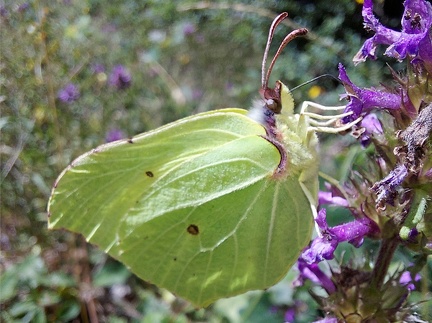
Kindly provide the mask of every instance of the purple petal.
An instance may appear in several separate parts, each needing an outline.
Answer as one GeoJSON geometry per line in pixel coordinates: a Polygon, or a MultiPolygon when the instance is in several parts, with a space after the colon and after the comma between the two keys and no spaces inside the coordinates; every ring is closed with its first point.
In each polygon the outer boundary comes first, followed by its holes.
{"type": "Polygon", "coordinates": [[[334,227],[330,229],[333,236],[335,236],[339,242],[347,241],[356,247],[360,247],[363,241],[364,237],[371,233],[376,231],[374,223],[370,219],[366,217],[361,218],[357,219],[348,223],[342,224],[334,227]]]}
{"type": "Polygon", "coordinates": [[[310,264],[306,262],[300,258],[297,264],[299,272],[300,272],[298,280],[302,282],[305,280],[309,280],[316,284],[321,286],[330,294],[335,292],[336,288],[333,282],[330,277],[329,277],[319,268],[318,264],[314,263],[310,264]]]}
{"type": "Polygon", "coordinates": [[[375,135],[376,134],[383,134],[383,130],[380,122],[376,115],[372,113],[366,115],[361,122],[360,127],[357,131],[357,132],[356,136],[354,130],[352,133],[356,139],[358,137],[363,147],[367,147],[371,142],[371,137],[375,135]]]}
{"type": "Polygon", "coordinates": [[[350,206],[347,200],[343,198],[338,196],[334,196],[332,192],[326,192],[320,191],[318,195],[319,205],[329,204],[339,206],[346,207],[350,206]]]}
{"type": "Polygon", "coordinates": [[[404,3],[405,8],[403,16],[401,21],[402,29],[404,32],[412,34],[422,34],[430,28],[432,24],[432,6],[429,2],[422,0],[406,0],[404,3]]]}
{"type": "Polygon", "coordinates": [[[413,59],[411,62],[414,65],[421,67],[422,64],[428,73],[432,74],[432,36],[430,33],[428,37],[424,37],[419,43],[418,57],[413,59]]]}
{"type": "Polygon", "coordinates": [[[415,276],[413,280],[412,277],[412,273],[408,271],[404,271],[400,277],[399,282],[401,285],[405,285],[409,291],[411,291],[415,290],[415,285],[413,284],[421,279],[421,276],[418,272],[415,276]]]}
{"type": "Polygon", "coordinates": [[[384,27],[374,15],[373,12],[373,0],[365,0],[363,5],[362,14],[364,21],[365,28],[367,28],[375,32],[375,35],[371,38],[367,40],[359,51],[355,56],[353,60],[355,64],[365,61],[368,57],[372,59],[376,59],[375,52],[376,48],[378,44],[384,44],[389,45],[393,43],[399,39],[400,33],[384,27]]]}
{"type": "Polygon", "coordinates": [[[303,252],[301,256],[308,264],[317,263],[325,259],[330,260],[334,258],[334,252],[338,244],[338,240],[328,235],[322,237],[318,237],[314,239],[310,247],[303,252]]]}
{"type": "Polygon", "coordinates": [[[317,217],[315,221],[320,231],[321,236],[315,238],[309,248],[304,250],[301,256],[308,264],[316,263],[326,259],[328,260],[333,259],[334,255],[333,254],[338,244],[337,238],[333,236],[330,230],[326,221],[326,209],[321,209],[318,213],[317,217]]]}
{"type": "Polygon", "coordinates": [[[366,132],[369,134],[383,134],[383,131],[381,123],[375,114],[371,113],[364,117],[361,123],[361,126],[365,128],[366,132]]]}

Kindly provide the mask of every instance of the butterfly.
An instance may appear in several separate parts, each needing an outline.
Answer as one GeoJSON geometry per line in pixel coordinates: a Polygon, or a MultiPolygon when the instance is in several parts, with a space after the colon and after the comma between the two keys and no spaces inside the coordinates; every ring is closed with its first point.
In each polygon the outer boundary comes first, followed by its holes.
{"type": "Polygon", "coordinates": [[[102,145],[77,158],[63,171],[55,182],[48,204],[48,227],[53,230],[62,228],[82,234],[87,240],[127,266],[137,276],[188,300],[197,307],[205,307],[218,299],[233,296],[251,290],[266,289],[281,280],[296,261],[303,248],[309,243],[317,206],[319,160],[317,150],[317,130],[335,132],[328,125],[342,115],[325,117],[307,111],[309,106],[323,107],[313,103],[304,103],[299,114],[294,114],[294,101],[288,88],[278,80],[274,88],[268,88],[268,81],[275,62],[286,45],[294,38],[307,34],[307,29],[295,29],[284,38],[266,72],[265,66],[271,42],[276,28],[288,14],[283,12],[272,22],[262,64],[262,86],[260,92],[261,99],[255,102],[251,110],[232,108],[211,111],[193,115],[131,138],[102,145]]]}

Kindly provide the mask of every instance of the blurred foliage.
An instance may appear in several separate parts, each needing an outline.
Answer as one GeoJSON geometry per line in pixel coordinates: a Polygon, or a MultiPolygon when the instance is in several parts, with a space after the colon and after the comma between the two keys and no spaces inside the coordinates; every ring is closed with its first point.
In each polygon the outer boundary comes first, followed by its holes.
{"type": "MultiPolygon", "coordinates": [[[[29,1],[0,1],[1,36],[0,115],[1,147],[1,248],[0,319],[5,322],[88,321],[121,322],[186,322],[190,321],[229,322],[281,322],[287,310],[295,308],[297,322],[309,322],[315,317],[316,305],[307,294],[307,288],[292,290],[289,285],[295,277],[294,271],[282,282],[266,292],[254,292],[228,300],[219,301],[208,309],[198,311],[170,294],[135,278],[121,265],[85,243],[82,238],[65,232],[48,232],[46,228],[46,205],[52,184],[60,171],[79,155],[104,142],[109,131],[118,130],[127,137],[201,111],[232,106],[247,108],[260,86],[260,65],[271,20],[282,11],[290,12],[289,27],[280,28],[275,35],[273,50],[293,26],[307,27],[312,32],[308,39],[299,39],[289,45],[275,67],[271,84],[278,78],[293,87],[325,73],[336,74],[336,64],[341,61],[350,68],[350,60],[360,47],[362,34],[361,5],[353,0],[338,1],[337,5],[328,1],[226,1],[222,2],[170,1],[33,0],[29,1]],[[131,83],[120,89],[110,81],[112,70],[121,64],[131,76],[131,83]],[[72,82],[77,88],[77,96],[68,102],[61,99],[59,92],[72,82]]],[[[336,104],[341,90],[334,79],[324,78],[293,93],[297,101],[313,99],[325,104],[336,104]]],[[[382,61],[380,69],[367,62],[351,73],[353,81],[359,85],[376,84],[391,74],[382,61]]],[[[382,13],[386,25],[398,27],[400,12],[387,12],[384,5],[382,13]]]]}

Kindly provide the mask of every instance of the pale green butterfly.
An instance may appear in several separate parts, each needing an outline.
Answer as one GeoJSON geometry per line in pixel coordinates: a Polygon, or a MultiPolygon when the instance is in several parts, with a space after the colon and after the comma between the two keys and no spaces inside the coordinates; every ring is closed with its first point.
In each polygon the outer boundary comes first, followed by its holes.
{"type": "Polygon", "coordinates": [[[295,30],[288,35],[281,44],[266,73],[265,66],[270,45],[276,27],[288,14],[283,12],[272,22],[263,61],[261,99],[250,111],[232,108],[201,113],[172,123],[129,139],[103,145],[79,157],[61,173],[54,185],[48,206],[48,228],[53,229],[63,228],[82,234],[86,239],[126,265],[137,276],[188,300],[198,307],[205,307],[218,299],[272,286],[285,276],[309,241],[316,211],[318,182],[317,130],[337,132],[343,128],[332,129],[326,126],[343,115],[328,117],[306,112],[307,106],[324,107],[308,102],[304,103],[300,114],[293,114],[293,99],[287,87],[278,81],[274,89],[268,88],[268,80],[274,64],[282,49],[296,36],[306,34],[306,29],[295,30]],[[312,119],[328,119],[320,122],[312,119]]]}

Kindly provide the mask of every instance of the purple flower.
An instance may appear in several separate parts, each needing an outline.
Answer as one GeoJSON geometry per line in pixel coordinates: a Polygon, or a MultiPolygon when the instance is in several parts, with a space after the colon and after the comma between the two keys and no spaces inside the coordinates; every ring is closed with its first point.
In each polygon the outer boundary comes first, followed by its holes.
{"type": "Polygon", "coordinates": [[[394,201],[397,196],[397,190],[401,185],[404,180],[408,175],[408,171],[405,165],[398,165],[385,178],[378,182],[373,185],[371,189],[377,194],[377,205],[382,207],[386,204],[394,205],[394,201]]]}
{"type": "Polygon", "coordinates": [[[62,102],[69,103],[76,101],[80,96],[80,93],[78,87],[72,83],[68,83],[63,89],[59,90],[58,95],[58,97],[62,102]]]}
{"type": "Polygon", "coordinates": [[[424,0],[406,0],[404,3],[405,9],[403,17],[401,22],[402,26],[402,32],[392,30],[383,26],[373,14],[373,4],[372,0],[365,0],[362,12],[365,27],[375,32],[374,36],[366,41],[360,50],[355,56],[353,60],[356,64],[364,61],[368,58],[376,59],[375,53],[376,47],[380,44],[389,45],[385,53],[385,55],[401,60],[409,56],[411,57],[411,63],[418,64],[422,64],[428,72],[432,72],[432,55],[431,34],[430,30],[432,23],[432,5],[428,2],[424,0]]]}
{"type": "Polygon", "coordinates": [[[343,64],[338,64],[339,72],[339,78],[342,82],[347,93],[341,97],[349,100],[344,112],[352,112],[353,114],[342,119],[345,124],[355,120],[359,117],[367,114],[374,108],[378,107],[383,109],[396,110],[402,108],[402,102],[401,95],[371,88],[372,89],[360,88],[350,81],[343,64]]]}
{"type": "Polygon", "coordinates": [[[284,318],[284,322],[293,322],[295,320],[295,316],[296,312],[294,308],[289,308],[285,313],[284,318]]]}
{"type": "Polygon", "coordinates": [[[403,272],[399,279],[399,283],[402,285],[406,286],[409,291],[411,291],[415,290],[415,286],[414,283],[421,280],[421,276],[418,272],[415,276],[413,280],[411,272],[407,271],[404,272],[403,272]]]}
{"type": "Polygon", "coordinates": [[[105,72],[105,68],[103,64],[98,63],[91,65],[91,69],[94,74],[103,73],[105,72]]]}
{"type": "Polygon", "coordinates": [[[195,24],[188,22],[189,23],[185,23],[183,27],[183,32],[184,36],[189,36],[196,32],[196,28],[195,24]]]}
{"type": "Polygon", "coordinates": [[[21,13],[25,11],[30,7],[29,3],[24,3],[20,5],[17,10],[21,13]]]}
{"type": "Polygon", "coordinates": [[[9,11],[8,10],[4,5],[0,5],[0,16],[3,17],[7,17],[9,15],[9,11]]]}
{"type": "Polygon", "coordinates": [[[110,129],[112,130],[108,131],[105,138],[106,142],[111,142],[119,140],[125,137],[124,133],[121,130],[117,129],[110,129]]]}
{"type": "Polygon", "coordinates": [[[120,90],[128,88],[131,84],[131,76],[127,69],[122,65],[118,65],[113,68],[113,69],[109,77],[109,84],[116,87],[120,90]]]}
{"type": "Polygon", "coordinates": [[[320,232],[320,236],[314,239],[311,245],[303,251],[301,258],[309,264],[320,262],[325,259],[329,260],[334,258],[334,252],[339,243],[347,241],[356,247],[359,247],[363,243],[364,237],[377,231],[376,225],[367,217],[359,217],[353,221],[330,228],[326,221],[326,209],[321,209],[318,213],[317,217],[315,220],[320,232]]]}

